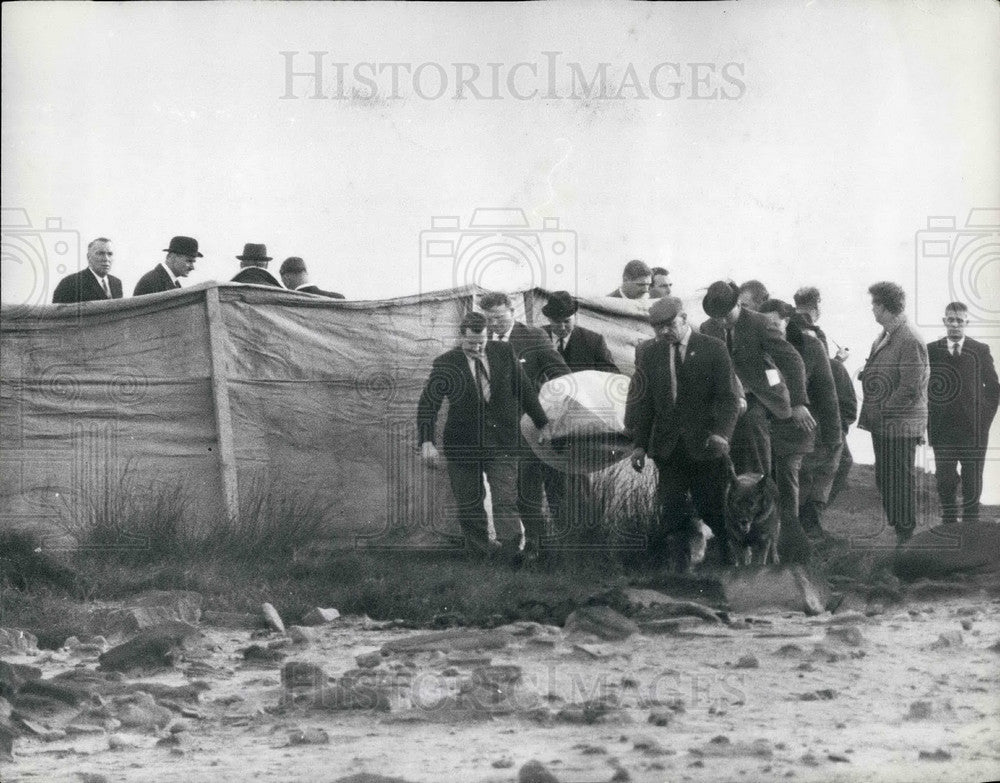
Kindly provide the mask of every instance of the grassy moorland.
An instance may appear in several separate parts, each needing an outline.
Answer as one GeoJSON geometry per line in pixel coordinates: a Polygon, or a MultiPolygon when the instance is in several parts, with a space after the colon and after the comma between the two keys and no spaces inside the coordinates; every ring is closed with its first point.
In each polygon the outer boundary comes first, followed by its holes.
{"type": "MultiPolygon", "coordinates": [[[[254,613],[267,600],[292,624],[312,606],[337,607],[342,613],[366,614],[375,619],[402,619],[417,626],[496,625],[520,618],[561,624],[571,609],[597,595],[613,604],[616,590],[629,584],[654,584],[664,565],[644,543],[653,508],[648,477],[611,491],[597,486],[579,516],[602,521],[570,530],[559,540],[557,551],[532,569],[514,570],[508,565],[467,561],[458,550],[348,549],[322,545],[323,520],[329,510],[309,499],[284,499],[264,486],[248,493],[240,523],[205,526],[188,517],[186,500],[179,491],[148,495],[111,493],[66,531],[76,544],[63,552],[47,553],[41,542],[23,534],[0,533],[0,625],[32,629],[43,643],[57,644],[71,632],[69,606],[83,600],[117,601],[144,590],[190,589],[203,594],[203,609],[254,613]]],[[[882,524],[870,466],[856,466],[848,489],[827,512],[823,525],[834,536],[818,547],[814,564],[834,582],[891,585],[887,564],[891,535],[882,524]]],[[[937,517],[931,477],[920,485],[921,528],[933,525],[937,517]]]]}

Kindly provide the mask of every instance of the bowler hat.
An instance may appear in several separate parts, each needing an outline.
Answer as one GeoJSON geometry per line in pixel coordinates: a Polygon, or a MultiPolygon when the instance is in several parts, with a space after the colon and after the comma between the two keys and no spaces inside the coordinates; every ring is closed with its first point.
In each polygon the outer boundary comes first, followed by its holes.
{"type": "Polygon", "coordinates": [[[267,249],[265,244],[260,244],[246,243],[244,246],[243,254],[235,257],[242,261],[269,261],[273,258],[267,255],[267,249]]]}
{"type": "Polygon", "coordinates": [[[648,317],[651,324],[668,323],[674,320],[684,309],[682,300],[676,297],[669,296],[665,296],[654,301],[653,305],[649,309],[648,317]]]}
{"type": "Polygon", "coordinates": [[[578,308],[578,304],[568,291],[556,291],[551,294],[546,304],[541,311],[544,316],[553,320],[563,320],[569,318],[577,312],[578,308]]]}
{"type": "Polygon", "coordinates": [[[193,238],[185,236],[174,236],[170,241],[169,246],[164,252],[174,253],[180,255],[199,258],[204,256],[198,250],[198,241],[193,238]]]}
{"type": "Polygon", "coordinates": [[[710,285],[703,300],[703,309],[708,316],[715,318],[721,318],[727,315],[736,306],[738,298],[738,288],[730,282],[724,281],[716,281],[710,285]]]}

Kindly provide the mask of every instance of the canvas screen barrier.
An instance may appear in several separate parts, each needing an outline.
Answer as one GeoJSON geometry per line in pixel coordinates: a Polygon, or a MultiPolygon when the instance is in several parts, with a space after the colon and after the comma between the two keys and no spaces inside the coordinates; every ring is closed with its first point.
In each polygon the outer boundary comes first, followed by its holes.
{"type": "MultiPolygon", "coordinates": [[[[457,324],[474,303],[474,289],[460,289],[385,301],[330,300],[256,286],[209,283],[183,290],[110,302],[38,307],[3,306],[0,330],[0,524],[58,529],[61,519],[83,517],[107,492],[155,493],[158,488],[183,485],[194,513],[210,520],[213,515],[235,514],[255,491],[321,499],[332,538],[375,545],[433,545],[444,532],[457,532],[445,471],[426,470],[417,457],[415,406],[434,357],[457,343],[457,324]]],[[[604,333],[616,363],[631,375],[636,344],[651,336],[642,305],[603,298],[582,299],[577,323],[604,333]]],[[[515,295],[517,315],[539,326],[546,293],[538,288],[515,295]]]]}

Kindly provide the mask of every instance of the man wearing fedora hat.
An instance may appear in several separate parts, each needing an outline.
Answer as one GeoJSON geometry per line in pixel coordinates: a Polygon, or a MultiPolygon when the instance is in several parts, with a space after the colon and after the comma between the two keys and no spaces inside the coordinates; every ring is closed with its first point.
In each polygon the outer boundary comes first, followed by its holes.
{"type": "Polygon", "coordinates": [[[177,289],[181,287],[178,278],[185,277],[193,270],[196,259],[203,257],[198,248],[198,240],[184,236],[176,236],[171,239],[168,248],[164,250],[167,254],[164,260],[140,278],[133,292],[133,297],[177,289]]]}
{"type": "Polygon", "coordinates": [[[772,419],[791,419],[792,424],[808,432],[815,430],[817,424],[809,412],[803,360],[793,346],[787,342],[780,328],[768,318],[739,304],[739,288],[728,281],[717,281],[710,286],[703,300],[703,309],[710,318],[700,326],[701,333],[722,340],[728,349],[737,375],[745,391],[747,408],[740,416],[732,443],[732,458],[737,473],[753,472],[767,475],[771,474],[771,449],[770,424],[772,419]]]}
{"type": "Polygon", "coordinates": [[[542,310],[542,314],[550,321],[549,325],[543,327],[571,371],[594,370],[615,373],[621,373],[613,361],[604,337],[598,333],[575,324],[578,302],[568,291],[557,291],[552,293],[542,310]]]}
{"type": "Polygon", "coordinates": [[[345,299],[344,295],[339,293],[325,290],[309,282],[309,276],[304,260],[300,257],[292,257],[285,258],[280,267],[279,272],[283,284],[290,290],[338,299],[345,299]]]}
{"type": "Polygon", "coordinates": [[[667,295],[654,301],[648,317],[657,337],[639,344],[636,353],[636,370],[629,387],[624,424],[634,446],[630,461],[635,470],[642,471],[648,454],[658,468],[659,529],[654,538],[666,542],[670,559],[681,572],[691,567],[691,545],[699,532],[694,509],[714,532],[717,543],[725,540],[723,502],[728,473],[726,457],[738,416],[739,390],[732,364],[724,345],[715,339],[695,332],[688,323],[681,299],[667,295]]]}
{"type": "Polygon", "coordinates": [[[285,288],[266,268],[268,263],[272,258],[267,255],[267,249],[265,244],[246,243],[242,254],[235,257],[241,261],[241,271],[232,278],[232,282],[270,286],[280,288],[285,288]]]}

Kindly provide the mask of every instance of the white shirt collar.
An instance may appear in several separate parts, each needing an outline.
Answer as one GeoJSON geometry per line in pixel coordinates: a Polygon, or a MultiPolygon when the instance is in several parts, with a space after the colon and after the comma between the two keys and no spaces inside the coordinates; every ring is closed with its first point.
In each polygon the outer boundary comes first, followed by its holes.
{"type": "MultiPolygon", "coordinates": [[[[650,299],[648,291],[639,296],[639,297],[633,299],[633,301],[648,300],[650,299]]],[[[622,297],[620,298],[631,299],[624,292],[620,286],[617,293],[622,297]]]]}
{"type": "Polygon", "coordinates": [[[160,266],[166,271],[172,282],[172,283],[176,285],[178,281],[178,279],[166,264],[165,262],[160,262],[160,266]]]}
{"type": "Polygon", "coordinates": [[[108,289],[110,292],[110,281],[108,276],[102,277],[98,276],[96,272],[92,268],[88,266],[87,268],[93,275],[98,282],[99,286],[100,284],[103,290],[104,286],[104,281],[107,281],[108,285],[108,289]]]}
{"type": "Polygon", "coordinates": [[[947,338],[948,348],[949,352],[953,351],[956,344],[959,346],[960,351],[964,349],[964,343],[965,337],[964,335],[959,339],[954,341],[951,337],[947,338]]]}
{"type": "Polygon", "coordinates": [[[495,334],[493,339],[496,341],[508,342],[513,329],[513,323],[510,328],[505,333],[501,334],[495,334]]]}

